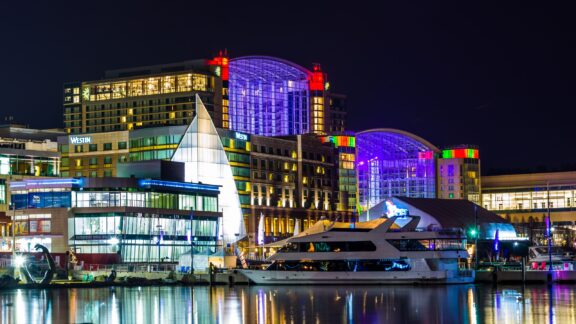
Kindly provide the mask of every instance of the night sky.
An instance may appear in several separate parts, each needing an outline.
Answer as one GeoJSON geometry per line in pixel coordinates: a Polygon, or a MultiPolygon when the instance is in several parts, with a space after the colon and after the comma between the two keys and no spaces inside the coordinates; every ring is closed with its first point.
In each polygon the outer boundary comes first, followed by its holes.
{"type": "Polygon", "coordinates": [[[356,130],[379,127],[399,128],[418,134],[439,146],[466,143],[480,145],[484,174],[512,170],[576,169],[576,151],[573,147],[576,94],[576,29],[573,8],[551,7],[469,7],[409,6],[397,7],[386,5],[372,8],[355,1],[334,6],[335,1],[316,4],[292,2],[236,2],[187,1],[179,5],[157,0],[153,6],[142,2],[78,1],[54,5],[49,1],[3,1],[0,5],[0,117],[12,115],[16,122],[39,128],[62,127],[62,88],[64,82],[103,78],[104,70],[211,57],[225,47],[232,57],[246,55],[270,55],[290,60],[309,68],[317,61],[328,74],[332,89],[349,96],[349,129],[356,130]]]}

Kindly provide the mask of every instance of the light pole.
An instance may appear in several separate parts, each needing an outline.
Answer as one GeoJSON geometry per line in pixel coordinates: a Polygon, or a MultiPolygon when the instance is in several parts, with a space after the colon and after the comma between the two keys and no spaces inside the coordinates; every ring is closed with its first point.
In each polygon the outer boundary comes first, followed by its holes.
{"type": "MultiPolygon", "coordinates": [[[[16,232],[15,234],[16,226],[15,218],[16,214],[16,206],[14,198],[13,200],[12,189],[11,191],[13,176],[12,178],[13,171],[12,173],[12,168],[10,167],[9,177],[8,190],[10,194],[10,201],[12,209],[12,258],[13,262],[15,260],[16,238],[16,232]]],[[[26,196],[26,202],[27,200],[27,194],[26,196]]]]}
{"type": "Polygon", "coordinates": [[[194,264],[193,260],[194,254],[194,239],[195,237],[193,229],[193,217],[194,209],[195,208],[191,207],[190,212],[190,236],[189,234],[190,246],[191,250],[190,255],[191,258],[190,263],[190,272],[193,276],[194,274],[194,264]]]}
{"type": "Polygon", "coordinates": [[[474,206],[475,220],[475,224],[474,228],[475,234],[474,239],[475,237],[475,249],[474,253],[475,257],[475,270],[477,270],[479,261],[478,260],[478,245],[477,247],[478,241],[478,237],[479,233],[478,228],[478,206],[476,205],[474,206]]]}
{"type": "Polygon", "coordinates": [[[372,166],[372,162],[378,159],[378,157],[374,157],[376,158],[369,159],[367,164],[368,170],[368,192],[367,211],[367,216],[366,221],[370,221],[370,215],[371,195],[371,188],[372,166]]]}
{"type": "Polygon", "coordinates": [[[158,232],[158,238],[157,242],[158,248],[158,271],[160,271],[161,261],[160,254],[161,256],[161,243],[163,239],[163,236],[162,225],[158,224],[157,226],[158,232]]]}
{"type": "Polygon", "coordinates": [[[547,184],[547,227],[546,225],[548,239],[547,237],[547,241],[548,249],[549,262],[548,271],[549,271],[549,275],[551,275],[553,269],[552,262],[552,226],[550,210],[550,194],[549,181],[547,184]]]}

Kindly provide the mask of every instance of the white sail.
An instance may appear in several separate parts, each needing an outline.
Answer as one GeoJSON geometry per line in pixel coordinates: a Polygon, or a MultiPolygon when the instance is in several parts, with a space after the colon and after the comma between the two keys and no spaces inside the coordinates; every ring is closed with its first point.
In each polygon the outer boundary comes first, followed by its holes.
{"type": "Polygon", "coordinates": [[[188,127],[171,160],[185,163],[185,182],[198,182],[220,186],[219,203],[219,208],[223,213],[223,225],[220,231],[225,242],[234,242],[246,236],[243,217],[238,193],[230,165],[219,136],[210,116],[200,98],[196,94],[196,116],[188,127]]]}
{"type": "Polygon", "coordinates": [[[257,239],[257,244],[259,245],[263,245],[264,243],[264,236],[265,232],[264,231],[264,217],[263,213],[261,213],[258,226],[257,239]]]}
{"type": "Polygon", "coordinates": [[[296,219],[295,221],[294,232],[293,230],[293,235],[296,236],[300,234],[300,219],[296,219]]]}

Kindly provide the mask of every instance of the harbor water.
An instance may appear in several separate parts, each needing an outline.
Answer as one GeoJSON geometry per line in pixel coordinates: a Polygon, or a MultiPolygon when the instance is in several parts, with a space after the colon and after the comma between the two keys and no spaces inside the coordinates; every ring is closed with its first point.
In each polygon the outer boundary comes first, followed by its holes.
{"type": "Polygon", "coordinates": [[[432,286],[281,286],[193,287],[175,286],[116,288],[34,290],[30,289],[0,290],[0,323],[240,323],[576,323],[576,285],[557,285],[497,286],[477,284],[473,285],[432,286]]]}

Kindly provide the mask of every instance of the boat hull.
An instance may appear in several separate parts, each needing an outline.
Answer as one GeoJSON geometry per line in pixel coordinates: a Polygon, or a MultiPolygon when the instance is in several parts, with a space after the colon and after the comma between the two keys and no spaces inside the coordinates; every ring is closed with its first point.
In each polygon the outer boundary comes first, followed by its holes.
{"type": "Polygon", "coordinates": [[[460,271],[408,271],[404,272],[378,271],[352,272],[309,271],[279,271],[257,270],[239,270],[255,284],[264,285],[340,285],[344,284],[351,285],[365,285],[409,284],[465,284],[474,282],[474,272],[470,270],[460,271]]]}

